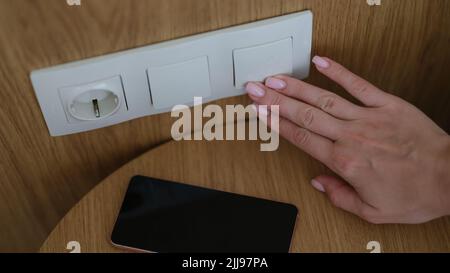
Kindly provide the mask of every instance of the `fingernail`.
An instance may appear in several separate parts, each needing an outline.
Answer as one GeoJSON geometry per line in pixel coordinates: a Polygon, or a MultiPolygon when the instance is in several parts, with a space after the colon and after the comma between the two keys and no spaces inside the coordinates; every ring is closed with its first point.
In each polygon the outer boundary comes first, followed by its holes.
{"type": "Polygon", "coordinates": [[[325,189],[322,184],[317,181],[318,180],[312,180],[311,183],[313,187],[317,190],[321,192],[325,192],[325,189]]]}
{"type": "Polygon", "coordinates": [[[280,79],[271,77],[267,79],[265,83],[266,86],[273,89],[280,90],[285,89],[287,86],[286,82],[280,79]]]}
{"type": "Polygon", "coordinates": [[[246,91],[251,95],[257,97],[263,97],[265,95],[265,91],[259,85],[249,82],[246,86],[246,91]]]}
{"type": "Polygon", "coordinates": [[[323,68],[323,69],[328,68],[330,67],[330,63],[325,59],[319,56],[315,56],[312,60],[312,62],[318,66],[318,67],[323,68]]]}

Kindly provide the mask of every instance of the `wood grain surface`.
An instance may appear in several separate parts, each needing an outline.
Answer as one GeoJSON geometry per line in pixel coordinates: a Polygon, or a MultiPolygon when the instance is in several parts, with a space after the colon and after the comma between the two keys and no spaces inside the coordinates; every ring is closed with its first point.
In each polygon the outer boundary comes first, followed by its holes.
{"type": "MultiPolygon", "coordinates": [[[[82,0],[81,7],[69,7],[64,0],[0,0],[0,216],[3,222],[0,226],[0,251],[36,251],[48,234],[68,210],[87,192],[105,177],[126,162],[153,147],[169,139],[171,120],[168,114],[143,118],[112,127],[76,135],[54,138],[50,137],[29,80],[29,74],[32,70],[167,40],[311,8],[314,14],[314,52],[332,57],[386,90],[414,103],[450,132],[450,81],[448,75],[450,64],[450,0],[382,0],[382,6],[371,7],[363,0],[101,0],[82,0]]],[[[335,85],[313,71],[308,81],[343,94],[335,85]]],[[[222,101],[221,103],[248,103],[246,98],[241,97],[222,101]]]]}
{"type": "Polygon", "coordinates": [[[81,252],[116,252],[121,251],[111,246],[109,240],[111,232],[129,182],[134,175],[142,175],[174,181],[179,181],[189,184],[294,204],[300,211],[291,247],[291,252],[369,252],[366,248],[368,241],[379,241],[384,252],[450,252],[450,217],[440,219],[424,225],[375,225],[364,222],[355,216],[333,207],[325,196],[312,188],[310,181],[314,176],[327,172],[325,168],[289,143],[282,141],[279,149],[275,152],[261,152],[258,141],[182,141],[168,143],[150,151],[122,167],[104,180],[81,200],[60,222],[41,248],[41,252],[68,252],[66,246],[69,241],[78,241],[81,246],[81,252]]]}

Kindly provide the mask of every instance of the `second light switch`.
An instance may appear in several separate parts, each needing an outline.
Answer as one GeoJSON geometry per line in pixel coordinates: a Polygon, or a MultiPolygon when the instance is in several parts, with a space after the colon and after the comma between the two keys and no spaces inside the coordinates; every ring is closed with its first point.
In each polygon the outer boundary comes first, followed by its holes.
{"type": "Polygon", "coordinates": [[[293,42],[292,38],[287,38],[285,39],[265,44],[241,49],[235,49],[233,52],[235,88],[243,88],[246,83],[250,81],[257,81],[262,82],[266,77],[279,74],[292,74],[293,70],[293,42]]]}
{"type": "Polygon", "coordinates": [[[201,97],[206,98],[212,95],[209,73],[208,56],[205,56],[179,63],[156,67],[151,67],[147,70],[153,104],[156,109],[170,108],[178,104],[192,104],[195,97],[201,97]]]}

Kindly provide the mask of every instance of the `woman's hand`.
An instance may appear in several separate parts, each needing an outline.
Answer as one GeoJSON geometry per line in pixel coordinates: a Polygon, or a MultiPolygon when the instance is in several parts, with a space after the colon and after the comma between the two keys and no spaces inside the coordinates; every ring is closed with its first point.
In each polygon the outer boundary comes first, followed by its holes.
{"type": "MultiPolygon", "coordinates": [[[[327,194],[332,203],[336,206],[359,216],[372,223],[421,223],[450,214],[450,137],[422,112],[404,100],[384,92],[330,59],[316,56],[313,61],[319,71],[343,87],[365,106],[358,106],[330,92],[290,77],[284,76],[269,77],[265,83],[248,83],[246,87],[250,97],[257,105],[279,105],[280,118],[279,133],[295,145],[326,165],[343,179],[324,175],[314,178],[311,183],[316,189],[327,194]]],[[[264,110],[259,115],[268,114],[264,110]]]]}

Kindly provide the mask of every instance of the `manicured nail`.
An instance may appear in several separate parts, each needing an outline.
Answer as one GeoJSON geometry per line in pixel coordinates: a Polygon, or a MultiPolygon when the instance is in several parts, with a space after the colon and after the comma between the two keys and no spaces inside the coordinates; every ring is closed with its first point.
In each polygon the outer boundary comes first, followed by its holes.
{"type": "Polygon", "coordinates": [[[246,86],[246,91],[251,95],[257,97],[263,97],[265,94],[265,92],[263,88],[262,89],[259,85],[249,82],[246,86]]]}
{"type": "Polygon", "coordinates": [[[267,79],[266,80],[265,85],[270,88],[277,90],[281,90],[286,88],[287,86],[286,82],[280,79],[272,77],[271,77],[267,79]]]}
{"type": "Polygon", "coordinates": [[[325,192],[325,189],[322,184],[317,181],[318,180],[312,180],[311,183],[313,187],[317,190],[321,192],[325,192]]]}
{"type": "Polygon", "coordinates": [[[312,62],[318,66],[320,68],[321,68],[325,69],[330,67],[330,63],[325,59],[321,57],[317,56],[315,56],[312,60],[312,62]]]}

